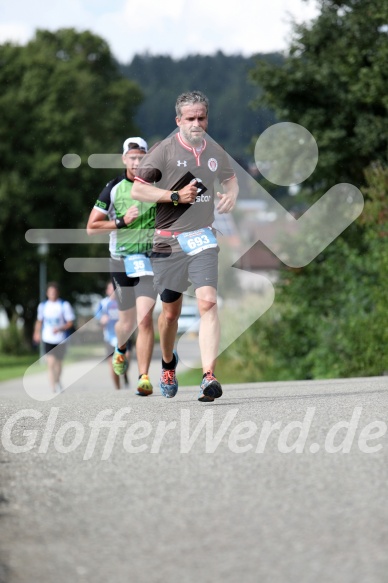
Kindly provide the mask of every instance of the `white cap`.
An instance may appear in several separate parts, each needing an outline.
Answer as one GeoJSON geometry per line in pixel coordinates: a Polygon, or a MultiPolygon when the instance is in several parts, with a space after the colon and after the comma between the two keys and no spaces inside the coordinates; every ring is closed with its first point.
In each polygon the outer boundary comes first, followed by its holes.
{"type": "Polygon", "coordinates": [[[128,149],[128,145],[132,143],[132,144],[136,144],[138,145],[138,149],[147,152],[148,150],[148,146],[146,141],[140,137],[131,137],[127,139],[126,139],[123,144],[123,154],[126,154],[129,149],[137,149],[133,147],[129,148],[128,149]]]}

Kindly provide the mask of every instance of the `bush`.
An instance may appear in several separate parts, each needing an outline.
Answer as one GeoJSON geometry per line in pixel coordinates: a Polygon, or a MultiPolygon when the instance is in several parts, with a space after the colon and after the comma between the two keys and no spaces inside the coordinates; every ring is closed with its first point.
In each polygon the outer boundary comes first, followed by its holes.
{"type": "Polygon", "coordinates": [[[18,326],[16,317],[14,318],[6,329],[0,331],[0,352],[4,354],[10,355],[15,354],[21,355],[25,355],[31,352],[31,351],[26,342],[24,337],[23,330],[18,326]]]}

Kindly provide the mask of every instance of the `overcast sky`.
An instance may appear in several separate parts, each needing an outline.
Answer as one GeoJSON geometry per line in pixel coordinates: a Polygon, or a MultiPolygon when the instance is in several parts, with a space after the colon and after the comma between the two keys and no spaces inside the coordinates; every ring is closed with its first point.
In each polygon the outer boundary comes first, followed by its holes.
{"type": "Polygon", "coordinates": [[[60,28],[74,28],[79,31],[89,30],[107,41],[114,56],[122,63],[129,63],[135,54],[142,54],[147,51],[154,55],[168,55],[178,58],[191,54],[214,54],[218,49],[227,54],[240,54],[247,56],[260,52],[285,51],[289,45],[292,19],[304,23],[317,15],[316,0],[236,0],[227,8],[225,0],[119,0],[32,0],[0,0],[0,45],[9,40],[22,45],[33,37],[37,28],[54,31],[60,28]]]}

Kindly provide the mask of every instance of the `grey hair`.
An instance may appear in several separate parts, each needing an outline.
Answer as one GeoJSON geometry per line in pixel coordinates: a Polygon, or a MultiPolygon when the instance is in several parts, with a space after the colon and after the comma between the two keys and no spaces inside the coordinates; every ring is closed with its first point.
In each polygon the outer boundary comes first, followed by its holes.
{"type": "Polygon", "coordinates": [[[178,96],[175,107],[176,115],[179,119],[181,116],[181,107],[188,105],[193,105],[197,103],[204,104],[206,108],[206,114],[208,114],[209,105],[209,101],[206,95],[200,91],[190,91],[192,92],[183,93],[178,96]]]}

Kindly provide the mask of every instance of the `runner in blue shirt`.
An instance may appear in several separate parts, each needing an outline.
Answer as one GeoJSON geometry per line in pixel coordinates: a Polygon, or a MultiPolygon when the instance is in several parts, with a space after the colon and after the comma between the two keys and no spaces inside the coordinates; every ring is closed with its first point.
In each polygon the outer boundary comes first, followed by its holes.
{"type": "MultiPolygon", "coordinates": [[[[119,319],[118,303],[115,297],[115,293],[113,283],[109,281],[106,287],[106,296],[100,301],[95,314],[96,319],[97,319],[102,327],[107,358],[110,368],[113,382],[116,389],[120,389],[120,376],[113,371],[112,355],[117,344],[116,325],[119,319]]],[[[129,337],[126,347],[126,357],[129,369],[132,347],[132,339],[129,337]]],[[[128,370],[123,374],[125,387],[129,387],[128,374],[128,370]]]]}

